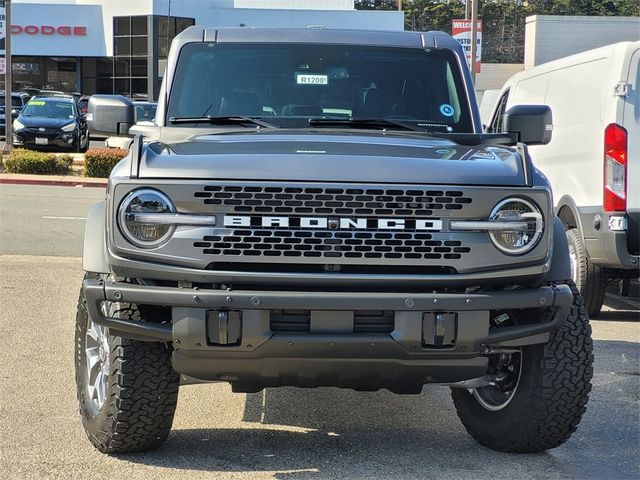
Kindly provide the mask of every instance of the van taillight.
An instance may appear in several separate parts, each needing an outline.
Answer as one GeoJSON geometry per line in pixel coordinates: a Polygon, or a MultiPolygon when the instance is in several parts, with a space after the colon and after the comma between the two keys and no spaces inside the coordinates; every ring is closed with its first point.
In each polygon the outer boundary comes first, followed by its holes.
{"type": "Polygon", "coordinates": [[[620,212],[626,211],[626,181],[627,159],[627,131],[622,127],[616,124],[610,124],[605,128],[604,143],[604,173],[603,184],[604,182],[603,208],[605,212],[620,212]]]}

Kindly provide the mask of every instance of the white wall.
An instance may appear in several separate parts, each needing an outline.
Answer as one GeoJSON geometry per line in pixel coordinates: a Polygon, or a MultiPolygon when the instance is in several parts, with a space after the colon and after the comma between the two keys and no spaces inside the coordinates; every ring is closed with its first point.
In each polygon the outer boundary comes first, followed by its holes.
{"type": "Polygon", "coordinates": [[[525,69],[531,68],[540,64],[599,47],[623,41],[635,41],[640,40],[640,17],[606,17],[584,16],[555,16],[535,15],[526,18],[525,49],[525,69]]]}
{"type": "Polygon", "coordinates": [[[354,10],[354,0],[235,0],[235,8],[271,9],[300,9],[323,10],[354,10]]]}
{"type": "Polygon", "coordinates": [[[482,63],[481,67],[481,71],[476,77],[476,91],[480,92],[491,89],[501,89],[505,82],[514,75],[524,69],[524,64],[508,64],[482,63]]]}
{"type": "Polygon", "coordinates": [[[105,32],[105,25],[102,20],[103,16],[102,7],[98,5],[82,5],[31,3],[17,3],[12,6],[12,24],[18,26],[40,26],[44,25],[53,27],[66,26],[86,26],[86,35],[82,36],[53,34],[49,35],[20,33],[12,35],[12,54],[18,56],[102,56],[111,55],[112,48],[111,25],[109,23],[109,33],[105,32]]]}

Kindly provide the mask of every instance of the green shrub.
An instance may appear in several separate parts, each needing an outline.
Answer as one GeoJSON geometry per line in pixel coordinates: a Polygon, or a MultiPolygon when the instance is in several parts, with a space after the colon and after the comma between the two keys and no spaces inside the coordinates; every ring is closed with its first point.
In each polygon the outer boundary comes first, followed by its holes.
{"type": "Polygon", "coordinates": [[[65,174],[70,171],[73,160],[69,154],[57,155],[55,153],[34,151],[23,149],[14,149],[8,157],[4,159],[4,165],[7,172],[11,173],[53,175],[61,174],[65,174]]]}
{"type": "Polygon", "coordinates": [[[114,166],[129,153],[124,149],[102,148],[88,150],[85,154],[85,176],[90,177],[99,177],[104,178],[108,177],[114,166]]]}

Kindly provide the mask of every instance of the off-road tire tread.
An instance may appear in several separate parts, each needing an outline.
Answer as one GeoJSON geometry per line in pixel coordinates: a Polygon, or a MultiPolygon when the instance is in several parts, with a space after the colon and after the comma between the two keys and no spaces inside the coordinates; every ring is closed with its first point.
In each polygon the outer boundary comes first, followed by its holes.
{"type": "Polygon", "coordinates": [[[573,281],[567,281],[575,297],[564,327],[552,333],[548,343],[523,348],[533,348],[539,362],[532,388],[520,392],[523,396],[518,408],[512,408],[514,401],[501,412],[487,412],[487,417],[495,413],[509,415],[508,426],[500,431],[492,426],[490,421],[483,425],[470,415],[469,403],[478,401],[465,389],[452,389],[452,396],[457,413],[468,433],[483,445],[502,452],[529,453],[541,452],[560,446],[574,433],[586,410],[593,373],[593,346],[589,321],[583,301],[573,281]]]}
{"type": "Polygon", "coordinates": [[[578,287],[583,298],[588,315],[592,317],[596,315],[600,312],[604,302],[607,279],[606,270],[600,266],[592,264],[589,259],[579,230],[575,228],[567,231],[568,241],[574,245],[579,264],[579,269],[580,281],[578,282],[578,287]]]}
{"type": "MultiPolygon", "coordinates": [[[[111,370],[106,400],[102,408],[103,414],[96,417],[86,406],[83,396],[85,391],[78,368],[76,368],[76,380],[78,387],[78,397],[84,429],[91,443],[100,451],[106,453],[128,453],[148,451],[160,447],[168,437],[172,424],[178,396],[179,382],[179,374],[174,371],[171,364],[171,347],[165,343],[145,342],[112,336],[110,340],[111,346],[111,370]]],[[[76,327],[76,342],[79,347],[86,323],[87,312],[81,292],[78,308],[76,327]]],[[[129,308],[119,311],[120,317],[140,320],[139,312],[135,305],[128,304],[129,308]]],[[[76,361],[82,369],[85,361],[78,347],[76,355],[76,361]]]]}

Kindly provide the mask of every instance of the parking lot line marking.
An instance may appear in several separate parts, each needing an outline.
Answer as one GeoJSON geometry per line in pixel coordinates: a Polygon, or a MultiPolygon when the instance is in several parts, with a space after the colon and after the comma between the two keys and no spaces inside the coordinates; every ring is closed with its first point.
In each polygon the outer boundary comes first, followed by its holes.
{"type": "Polygon", "coordinates": [[[86,220],[86,217],[63,216],[62,216],[42,216],[43,219],[51,219],[70,220],[86,220]]]}

